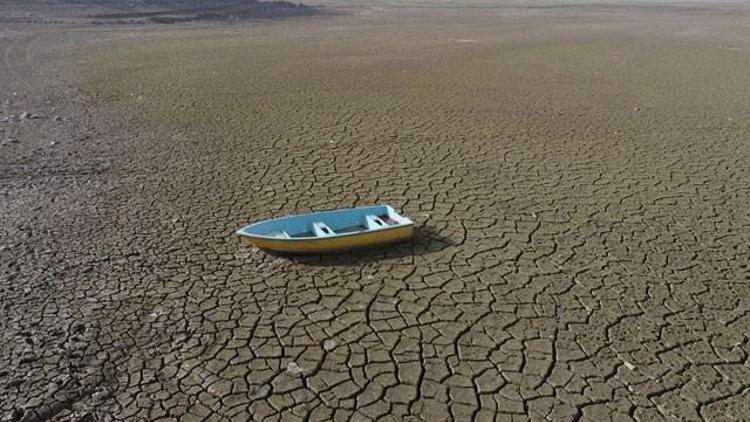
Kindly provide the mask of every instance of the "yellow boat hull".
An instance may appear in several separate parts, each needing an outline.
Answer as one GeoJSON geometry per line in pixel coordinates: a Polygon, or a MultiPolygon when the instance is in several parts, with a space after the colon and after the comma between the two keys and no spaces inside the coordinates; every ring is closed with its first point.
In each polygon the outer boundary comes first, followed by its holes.
{"type": "Polygon", "coordinates": [[[410,239],[413,234],[413,225],[402,226],[377,231],[357,233],[349,235],[326,238],[302,239],[288,239],[283,238],[275,239],[265,237],[243,236],[244,239],[259,248],[272,251],[288,253],[319,253],[338,252],[355,249],[386,245],[403,241],[410,239]]]}

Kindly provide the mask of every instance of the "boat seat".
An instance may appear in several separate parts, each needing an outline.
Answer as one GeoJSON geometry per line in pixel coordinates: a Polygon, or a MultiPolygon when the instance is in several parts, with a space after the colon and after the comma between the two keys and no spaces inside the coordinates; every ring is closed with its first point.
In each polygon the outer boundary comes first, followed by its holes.
{"type": "Polygon", "coordinates": [[[312,222],[313,230],[316,237],[325,237],[334,236],[335,232],[323,222],[312,222]]]}
{"type": "Polygon", "coordinates": [[[381,219],[376,215],[366,215],[365,220],[366,218],[366,228],[369,230],[381,229],[389,226],[381,219]]]}
{"type": "Polygon", "coordinates": [[[282,238],[286,239],[290,238],[290,236],[286,231],[282,230],[274,235],[277,238],[282,238]]]}

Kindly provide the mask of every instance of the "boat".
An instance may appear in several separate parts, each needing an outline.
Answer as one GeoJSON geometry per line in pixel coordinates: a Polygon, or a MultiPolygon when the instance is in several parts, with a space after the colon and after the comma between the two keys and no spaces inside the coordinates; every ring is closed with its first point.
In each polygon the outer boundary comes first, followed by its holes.
{"type": "Polygon", "coordinates": [[[239,230],[235,233],[259,248],[272,251],[291,253],[322,253],[385,245],[407,240],[413,236],[414,222],[396,212],[391,206],[384,205],[362,207],[318,212],[288,216],[257,222],[239,230]]]}

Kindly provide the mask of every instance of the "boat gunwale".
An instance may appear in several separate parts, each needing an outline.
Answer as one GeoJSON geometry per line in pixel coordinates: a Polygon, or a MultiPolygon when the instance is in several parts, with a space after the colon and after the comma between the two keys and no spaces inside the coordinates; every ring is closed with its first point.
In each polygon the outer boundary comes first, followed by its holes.
{"type": "Polygon", "coordinates": [[[402,215],[389,205],[384,204],[382,205],[376,205],[359,207],[344,209],[335,209],[290,215],[263,220],[244,227],[236,231],[235,234],[245,237],[272,240],[287,242],[312,241],[324,241],[339,238],[357,236],[372,233],[382,232],[397,229],[413,226],[415,225],[414,221],[402,215]],[[295,218],[326,213],[360,210],[369,208],[384,207],[383,206],[391,209],[401,218],[409,222],[391,226],[354,232],[344,233],[339,234],[334,232],[334,236],[321,237],[317,236],[305,237],[280,237],[256,234],[244,233],[245,230],[272,220],[293,219],[295,218]]]}

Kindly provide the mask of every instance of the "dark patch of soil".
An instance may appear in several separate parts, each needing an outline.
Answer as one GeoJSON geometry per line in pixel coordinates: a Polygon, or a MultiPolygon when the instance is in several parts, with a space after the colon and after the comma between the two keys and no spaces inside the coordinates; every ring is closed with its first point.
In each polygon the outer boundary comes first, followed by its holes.
{"type": "Polygon", "coordinates": [[[231,21],[255,19],[270,19],[314,15],[323,13],[322,8],[298,4],[285,1],[263,2],[253,0],[243,1],[218,1],[200,5],[190,5],[191,2],[172,2],[177,4],[167,4],[171,2],[158,2],[166,4],[159,7],[165,10],[151,11],[128,11],[96,15],[91,17],[98,19],[111,20],[139,20],[146,19],[155,23],[173,23],[193,21],[231,21]]]}
{"type": "Polygon", "coordinates": [[[235,0],[143,0],[131,2],[123,2],[108,0],[34,0],[29,1],[13,0],[0,0],[0,21],[45,22],[56,19],[77,19],[99,24],[154,23],[168,24],[195,21],[217,21],[226,22],[259,19],[274,19],[329,14],[327,10],[321,7],[281,1],[235,0]]]}

